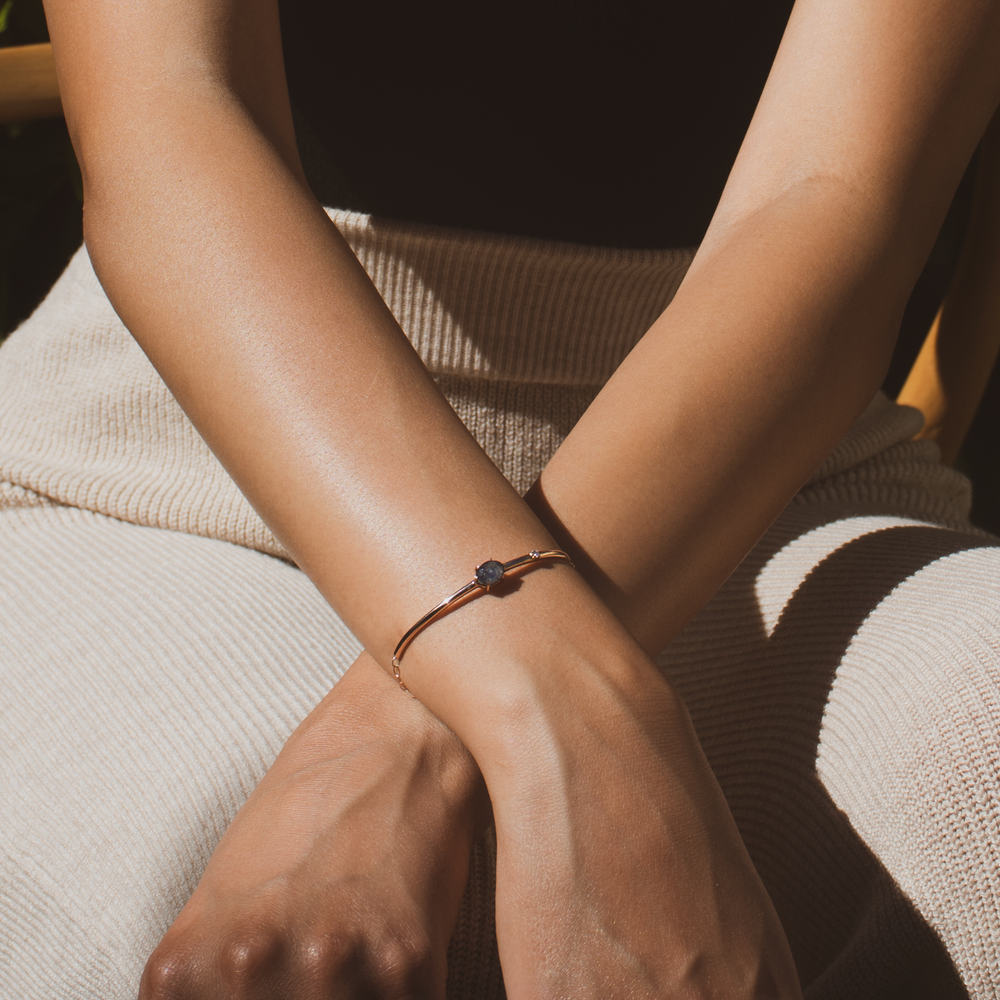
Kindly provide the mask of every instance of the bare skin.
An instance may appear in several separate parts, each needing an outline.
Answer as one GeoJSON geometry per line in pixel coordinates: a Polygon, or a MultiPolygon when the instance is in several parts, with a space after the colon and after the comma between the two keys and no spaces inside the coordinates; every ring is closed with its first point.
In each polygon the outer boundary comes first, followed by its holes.
{"type": "Polygon", "coordinates": [[[384,670],[398,635],[486,555],[505,558],[558,541],[578,555],[588,579],[564,566],[533,572],[502,599],[481,598],[424,632],[406,654],[406,681],[417,698],[448,730],[411,716],[401,723],[459,789],[436,797],[411,757],[403,784],[378,783],[378,808],[313,810],[299,774],[367,801],[355,761],[365,759],[375,782],[398,745],[363,732],[339,747],[333,733],[376,688],[336,690],[310,725],[330,734],[330,746],[295,741],[248,803],[147,972],[143,998],[217,997],[221,975],[232,973],[229,996],[440,996],[443,943],[457,904],[463,849],[475,826],[474,768],[451,740],[460,739],[485,778],[499,834],[497,925],[507,989],[512,1000],[601,997],[797,997],[798,988],[785,940],[678,699],[648,658],[705,602],[857,416],[881,379],[904,303],[964,167],[1000,96],[1000,10],[988,0],[801,0],[707,238],[674,302],[611,380],[547,468],[527,504],[504,481],[444,401],[351,253],[305,187],[295,151],[271,0],[172,3],[51,0],[46,4],[69,124],[84,172],[87,247],[112,302],[190,417],[256,508],[384,670]],[[405,873],[382,855],[343,865],[378,824],[422,830],[430,850],[405,873]],[[334,907],[295,876],[308,868],[344,903],[334,907]],[[268,816],[301,817],[283,830],[284,857],[268,836],[268,816]],[[275,865],[243,880],[244,860],[272,855],[275,865]],[[303,964],[309,943],[323,938],[331,951],[303,964]],[[364,880],[361,894],[340,891],[353,877],[364,880]],[[376,912],[357,905],[361,897],[385,900],[376,912]]]}

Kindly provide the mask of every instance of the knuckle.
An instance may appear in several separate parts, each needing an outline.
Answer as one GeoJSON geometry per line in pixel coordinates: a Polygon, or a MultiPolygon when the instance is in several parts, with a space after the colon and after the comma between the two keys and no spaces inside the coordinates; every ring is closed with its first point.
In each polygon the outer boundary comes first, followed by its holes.
{"type": "Polygon", "coordinates": [[[432,970],[432,953],[429,942],[421,937],[386,939],[370,950],[368,957],[370,973],[376,984],[390,995],[409,995],[428,980],[432,970]]]}
{"type": "Polygon", "coordinates": [[[194,959],[189,950],[169,943],[163,943],[155,950],[148,961],[143,972],[140,985],[140,1000],[177,1000],[188,995],[196,971],[194,959]]]}
{"type": "Polygon", "coordinates": [[[358,941],[353,934],[337,933],[328,933],[306,939],[302,943],[299,959],[302,968],[308,973],[322,980],[349,972],[357,966],[360,949],[358,941]]]}
{"type": "Polygon", "coordinates": [[[429,942],[420,937],[376,938],[354,931],[324,934],[302,941],[298,957],[298,966],[309,981],[328,984],[349,982],[367,984],[367,988],[380,997],[406,997],[427,994],[423,988],[433,978],[433,958],[429,942]]]}
{"type": "Polygon", "coordinates": [[[282,934],[276,929],[254,925],[245,925],[229,933],[219,950],[218,961],[219,971],[224,981],[230,985],[241,985],[260,977],[278,966],[284,958],[285,944],[282,934]]]}

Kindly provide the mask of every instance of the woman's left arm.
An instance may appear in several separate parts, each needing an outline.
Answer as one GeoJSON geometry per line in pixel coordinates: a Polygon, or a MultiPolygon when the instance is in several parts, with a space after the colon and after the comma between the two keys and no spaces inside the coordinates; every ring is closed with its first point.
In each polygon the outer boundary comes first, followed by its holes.
{"type": "Polygon", "coordinates": [[[558,540],[574,554],[600,595],[650,651],[660,650],[720,585],[868,403],[884,376],[904,307],[970,156],[1000,98],[1000,4],[988,0],[798,0],[763,95],[706,237],[676,298],[614,375],[547,467],[528,499],[558,540]]]}

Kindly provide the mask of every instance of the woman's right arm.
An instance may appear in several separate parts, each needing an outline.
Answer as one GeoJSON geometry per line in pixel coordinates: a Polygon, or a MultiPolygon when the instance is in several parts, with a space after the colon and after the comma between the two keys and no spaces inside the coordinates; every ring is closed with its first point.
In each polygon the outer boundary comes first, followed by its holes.
{"type": "MultiPolygon", "coordinates": [[[[552,545],[546,531],[454,414],[353,254],[305,184],[294,145],[274,0],[201,0],[185,3],[48,0],[47,9],[67,119],[83,173],[85,238],[96,272],[118,313],[206,441],[287,549],[384,667],[399,636],[440,597],[466,580],[476,562],[552,545]]],[[[586,590],[568,571],[532,574],[532,590],[540,579],[587,602],[586,590]]],[[[408,655],[412,680],[425,640],[422,635],[408,655]]],[[[431,681],[445,700],[455,686],[431,681]]],[[[491,602],[476,602],[480,616],[491,602]]]]}

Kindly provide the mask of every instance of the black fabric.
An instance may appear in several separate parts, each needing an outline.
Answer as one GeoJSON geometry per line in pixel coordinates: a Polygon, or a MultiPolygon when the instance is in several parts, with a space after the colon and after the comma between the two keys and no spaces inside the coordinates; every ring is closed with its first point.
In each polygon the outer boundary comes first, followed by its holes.
{"type": "Polygon", "coordinates": [[[321,3],[316,0],[280,0],[283,42],[297,132],[309,181],[322,202],[399,219],[592,244],[638,248],[695,245],[702,238],[755,107],[792,6],[792,0],[509,0],[503,4],[321,3]]]}

